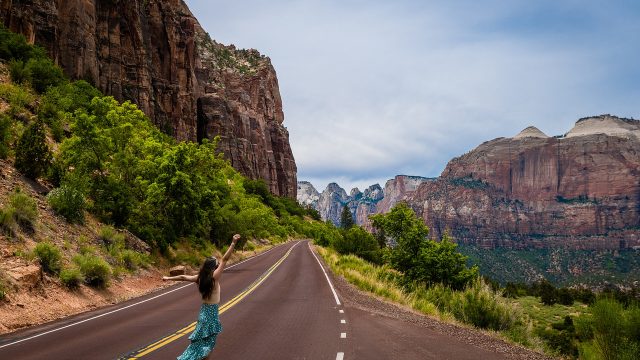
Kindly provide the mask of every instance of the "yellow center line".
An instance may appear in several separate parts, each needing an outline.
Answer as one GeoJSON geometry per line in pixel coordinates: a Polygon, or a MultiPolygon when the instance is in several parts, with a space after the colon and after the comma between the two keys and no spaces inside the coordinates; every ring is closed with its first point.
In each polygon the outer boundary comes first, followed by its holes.
{"type": "MultiPolygon", "coordinates": [[[[135,360],[147,355],[172,342],[192,332],[195,328],[197,323],[193,322],[185,327],[131,354],[122,359],[135,360]]],[[[219,310],[219,316],[238,303],[252,292],[264,282],[289,255],[293,249],[299,243],[297,243],[289,249],[286,254],[273,265],[246,289],[221,306],[219,310]]]]}

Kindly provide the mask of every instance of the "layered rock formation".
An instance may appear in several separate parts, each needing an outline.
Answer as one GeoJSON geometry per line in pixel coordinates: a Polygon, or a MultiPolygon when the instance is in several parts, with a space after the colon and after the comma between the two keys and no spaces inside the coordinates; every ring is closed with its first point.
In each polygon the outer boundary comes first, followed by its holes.
{"type": "Polygon", "coordinates": [[[240,50],[217,43],[204,31],[182,0],[134,0],[130,1],[110,0],[37,0],[31,1],[3,0],[0,6],[0,18],[9,29],[24,34],[28,40],[42,46],[71,78],[88,80],[105,93],[119,100],[130,100],[138,105],[159,128],[181,140],[195,141],[220,136],[219,148],[239,171],[248,177],[264,179],[274,194],[292,197],[296,195],[296,166],[288,140],[288,132],[282,124],[284,119],[276,74],[268,58],[253,50],[240,50]]]}
{"type": "Polygon", "coordinates": [[[503,247],[517,249],[525,248],[624,249],[640,246],[640,121],[604,115],[579,120],[573,129],[563,136],[549,137],[534,128],[528,128],[513,138],[499,138],[482,144],[469,153],[451,160],[437,181],[424,183],[410,196],[409,202],[431,228],[433,237],[438,237],[445,231],[449,231],[460,243],[479,245],[486,248],[503,247]]]}
{"type": "Polygon", "coordinates": [[[398,175],[393,179],[388,180],[385,184],[383,199],[377,204],[376,213],[386,213],[398,203],[403,201],[407,201],[412,194],[421,184],[426,182],[435,181],[435,179],[416,176],[398,175]]]}

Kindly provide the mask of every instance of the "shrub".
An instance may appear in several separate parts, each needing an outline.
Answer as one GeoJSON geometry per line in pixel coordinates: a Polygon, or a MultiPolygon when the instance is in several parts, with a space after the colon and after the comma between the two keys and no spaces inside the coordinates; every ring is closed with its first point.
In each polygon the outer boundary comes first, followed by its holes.
{"type": "Polygon", "coordinates": [[[455,293],[452,305],[452,311],[455,317],[463,322],[468,323],[480,328],[499,331],[511,328],[515,321],[514,309],[506,303],[501,294],[493,291],[482,279],[477,278],[471,283],[463,291],[455,293]]]}
{"type": "Polygon", "coordinates": [[[78,255],[73,258],[74,263],[77,265],[84,278],[86,283],[92,286],[101,287],[106,287],[112,274],[112,270],[109,264],[103,259],[91,254],[86,254],[84,255],[78,255]]]}
{"type": "Polygon", "coordinates": [[[124,247],[125,239],[124,235],[120,233],[114,228],[111,226],[103,226],[100,230],[100,238],[107,246],[111,245],[115,245],[116,247],[120,248],[124,247]]]}
{"type": "Polygon", "coordinates": [[[12,123],[10,118],[5,114],[0,114],[0,159],[6,159],[9,154],[10,147],[11,131],[11,125],[12,123]]]}
{"type": "Polygon", "coordinates": [[[51,161],[52,157],[50,150],[46,143],[46,136],[43,121],[37,120],[28,126],[20,138],[17,145],[16,150],[15,167],[26,176],[34,180],[46,173],[51,161]]]}
{"type": "Polygon", "coordinates": [[[75,267],[70,268],[66,268],[61,271],[59,276],[61,281],[63,285],[70,289],[75,289],[79,287],[80,283],[84,281],[84,278],[81,271],[75,267]]]}
{"type": "Polygon", "coordinates": [[[31,79],[31,75],[30,68],[26,67],[24,61],[20,60],[12,60],[9,64],[10,75],[11,79],[14,83],[21,84],[27,83],[31,79]]]}
{"type": "Polygon", "coordinates": [[[128,249],[124,249],[121,253],[122,262],[125,268],[129,270],[135,270],[140,267],[146,267],[148,263],[148,260],[146,256],[135,251],[128,249]]]}
{"type": "Polygon", "coordinates": [[[16,222],[22,226],[32,228],[38,216],[37,205],[34,199],[33,199],[28,195],[17,188],[15,192],[10,195],[9,202],[10,206],[13,210],[13,216],[16,222]]]}
{"type": "Polygon", "coordinates": [[[332,246],[341,254],[353,254],[371,262],[380,263],[379,248],[376,239],[369,232],[358,226],[352,225],[349,229],[343,232],[343,236],[336,239],[332,246]]]}
{"type": "Polygon", "coordinates": [[[639,320],[638,309],[635,307],[630,307],[626,312],[621,303],[613,299],[605,298],[596,301],[592,307],[593,320],[591,324],[593,329],[593,347],[596,353],[603,359],[633,359],[638,350],[640,350],[640,341],[637,337],[640,330],[638,330],[639,320]]]}
{"type": "Polygon", "coordinates": [[[25,64],[25,69],[30,75],[31,85],[35,91],[41,94],[45,92],[50,87],[58,85],[65,81],[64,75],[61,69],[57,66],[48,58],[42,58],[38,59],[31,59],[25,64]]]}
{"type": "Polygon", "coordinates": [[[34,250],[34,254],[39,260],[43,270],[44,271],[51,274],[55,274],[59,272],[61,267],[61,260],[62,258],[60,250],[53,244],[48,242],[42,242],[37,244],[34,250]]]}
{"type": "Polygon", "coordinates": [[[85,201],[83,193],[74,187],[64,183],[62,186],[51,191],[47,197],[49,203],[55,212],[65,218],[70,223],[84,223],[84,215],[85,201]]]}
{"type": "Polygon", "coordinates": [[[10,207],[5,208],[0,208],[0,227],[6,234],[12,235],[16,230],[16,223],[14,217],[14,209],[10,207]]]}

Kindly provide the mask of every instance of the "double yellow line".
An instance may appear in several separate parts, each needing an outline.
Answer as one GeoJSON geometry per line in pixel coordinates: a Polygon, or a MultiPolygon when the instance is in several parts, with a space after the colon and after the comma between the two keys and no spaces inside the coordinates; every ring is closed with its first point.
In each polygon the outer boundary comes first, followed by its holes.
{"type": "MultiPolygon", "coordinates": [[[[196,326],[196,322],[193,322],[185,327],[149,345],[122,358],[129,360],[139,359],[180,338],[192,332],[196,326]]],[[[264,282],[275,270],[289,255],[298,242],[289,249],[285,255],[281,258],[255,281],[243,291],[237,295],[232,299],[221,306],[219,310],[220,315],[238,303],[252,292],[264,282]]]]}

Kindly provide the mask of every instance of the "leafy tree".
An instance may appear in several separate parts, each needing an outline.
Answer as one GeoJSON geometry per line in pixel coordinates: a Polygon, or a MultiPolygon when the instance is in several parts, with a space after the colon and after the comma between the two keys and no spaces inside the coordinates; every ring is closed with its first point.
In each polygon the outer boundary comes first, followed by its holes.
{"type": "Polygon", "coordinates": [[[396,244],[390,253],[389,258],[392,267],[404,273],[406,280],[430,284],[441,283],[456,289],[461,289],[472,280],[478,276],[478,267],[466,268],[466,257],[456,251],[457,246],[446,234],[439,243],[427,239],[428,229],[425,225],[405,203],[398,204],[387,214],[379,214],[371,217],[373,226],[377,229],[383,231],[396,244]]]}
{"type": "Polygon", "coordinates": [[[36,179],[45,174],[51,162],[52,156],[46,141],[46,136],[43,121],[37,120],[28,126],[19,140],[16,149],[15,167],[26,176],[32,179],[36,179]]]}
{"type": "Polygon", "coordinates": [[[344,205],[341,214],[340,223],[340,227],[345,230],[347,230],[354,226],[355,224],[353,217],[350,210],[347,205],[344,205]]]}
{"type": "Polygon", "coordinates": [[[333,245],[337,251],[343,254],[353,254],[371,262],[377,263],[381,262],[378,244],[374,237],[369,232],[358,226],[353,226],[347,230],[344,230],[342,236],[334,240],[333,245]]]}

